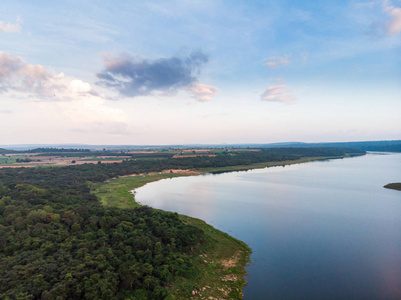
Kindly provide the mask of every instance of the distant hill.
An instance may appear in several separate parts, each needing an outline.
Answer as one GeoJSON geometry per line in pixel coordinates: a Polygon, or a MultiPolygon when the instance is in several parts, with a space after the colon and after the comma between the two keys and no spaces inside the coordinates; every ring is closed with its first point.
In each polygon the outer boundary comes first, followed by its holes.
{"type": "Polygon", "coordinates": [[[284,143],[278,146],[275,144],[270,144],[264,145],[262,146],[268,148],[285,147],[304,148],[327,147],[332,147],[349,148],[367,151],[372,151],[395,152],[401,152],[401,140],[394,140],[390,141],[373,141],[351,142],[346,142],[324,143],[284,143]]]}
{"type": "Polygon", "coordinates": [[[291,142],[286,142],[263,144],[252,143],[234,144],[193,144],[171,145],[97,145],[75,144],[36,144],[14,145],[0,145],[0,153],[14,153],[10,150],[27,151],[40,148],[45,149],[53,148],[62,149],[65,151],[68,149],[76,149],[88,151],[122,151],[165,150],[179,149],[204,148],[301,148],[330,147],[351,148],[359,150],[368,151],[401,152],[401,140],[388,140],[384,141],[372,141],[350,142],[317,143],[291,142]]]}

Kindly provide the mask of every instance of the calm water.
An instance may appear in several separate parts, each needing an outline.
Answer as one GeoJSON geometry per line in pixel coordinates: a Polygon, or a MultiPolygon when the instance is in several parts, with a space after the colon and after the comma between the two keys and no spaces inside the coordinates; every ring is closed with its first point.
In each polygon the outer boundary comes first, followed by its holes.
{"type": "Polygon", "coordinates": [[[401,192],[382,188],[387,183],[401,181],[401,154],[381,154],[375,153],[360,157],[254,170],[250,171],[169,179],[149,184],[139,189],[136,198],[143,204],[200,218],[219,229],[228,233],[247,243],[253,249],[252,264],[248,269],[248,285],[244,291],[246,299],[401,299],[401,192]]]}

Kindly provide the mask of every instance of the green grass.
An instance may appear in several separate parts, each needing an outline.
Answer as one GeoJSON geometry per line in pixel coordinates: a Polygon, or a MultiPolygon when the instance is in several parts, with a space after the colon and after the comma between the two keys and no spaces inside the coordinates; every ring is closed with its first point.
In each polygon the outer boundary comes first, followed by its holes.
{"type": "Polygon", "coordinates": [[[16,162],[14,161],[16,160],[10,157],[0,157],[0,164],[12,163],[16,162]]]}
{"type": "Polygon", "coordinates": [[[33,159],[31,155],[15,155],[11,156],[0,156],[0,164],[12,164],[16,163],[16,159],[21,158],[29,158],[33,159]]]}
{"type": "Polygon", "coordinates": [[[399,191],[401,191],[401,183],[390,183],[386,185],[385,184],[384,188],[393,189],[399,191]]]}
{"type": "Polygon", "coordinates": [[[130,208],[139,206],[139,204],[135,202],[134,196],[131,191],[144,185],[150,182],[157,181],[163,179],[176,177],[183,176],[187,173],[163,173],[161,174],[156,174],[142,175],[121,177],[114,179],[112,179],[105,183],[91,183],[91,188],[94,194],[96,195],[103,205],[108,206],[113,206],[123,208],[130,208]]]}

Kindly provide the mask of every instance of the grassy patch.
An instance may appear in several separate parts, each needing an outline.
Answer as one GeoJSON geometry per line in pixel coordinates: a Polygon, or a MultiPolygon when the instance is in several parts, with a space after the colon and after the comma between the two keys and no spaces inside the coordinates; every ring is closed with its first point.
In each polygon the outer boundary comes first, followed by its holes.
{"type": "Polygon", "coordinates": [[[0,156],[0,164],[12,164],[16,163],[16,159],[26,159],[24,158],[37,159],[31,155],[13,155],[11,156],[0,156]]]}
{"type": "Polygon", "coordinates": [[[14,163],[15,161],[16,160],[10,157],[0,157],[0,164],[14,163]]]}
{"type": "Polygon", "coordinates": [[[91,188],[94,194],[96,195],[103,205],[108,206],[113,206],[123,208],[130,208],[139,206],[139,204],[135,202],[134,196],[131,191],[144,185],[150,182],[157,181],[163,179],[176,177],[183,176],[193,175],[197,173],[181,172],[183,173],[158,173],[154,174],[154,173],[143,175],[128,176],[112,179],[105,183],[99,183],[91,184],[91,188]]]}

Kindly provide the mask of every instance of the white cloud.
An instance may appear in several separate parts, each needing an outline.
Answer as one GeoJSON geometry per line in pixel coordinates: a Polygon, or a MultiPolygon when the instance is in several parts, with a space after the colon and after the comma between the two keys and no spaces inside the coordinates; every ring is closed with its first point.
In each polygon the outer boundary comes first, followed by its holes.
{"type": "Polygon", "coordinates": [[[282,56],[274,56],[270,57],[267,59],[264,60],[267,61],[264,65],[270,68],[276,68],[284,66],[290,63],[289,59],[289,55],[286,55],[282,56]]]}
{"type": "Polygon", "coordinates": [[[94,129],[100,128],[106,132],[110,131],[117,132],[123,132],[126,127],[127,115],[122,109],[111,107],[104,96],[100,95],[92,89],[90,84],[79,79],[71,77],[67,77],[62,73],[55,75],[43,66],[27,64],[22,58],[14,56],[8,53],[0,51],[0,93],[11,94],[8,92],[16,92],[26,96],[26,98],[36,101],[39,108],[46,113],[60,114],[62,118],[65,117],[74,125],[79,126],[79,125],[94,129]]]}
{"type": "Polygon", "coordinates": [[[216,87],[211,86],[203,84],[195,84],[191,86],[190,85],[189,91],[197,101],[204,102],[210,101],[214,99],[212,98],[218,93],[219,89],[216,87]]]}
{"type": "Polygon", "coordinates": [[[87,96],[96,95],[96,92],[92,90],[90,84],[81,80],[71,77],[67,77],[62,73],[58,74],[54,74],[42,65],[34,65],[26,63],[21,57],[14,56],[8,53],[0,51],[0,93],[5,93],[11,91],[22,93],[27,95],[31,98],[40,101],[48,100],[57,101],[66,101],[87,96]]]}
{"type": "Polygon", "coordinates": [[[0,21],[0,32],[19,32],[21,31],[20,20],[19,21],[18,19],[16,24],[9,23],[5,24],[3,21],[0,21]]]}
{"type": "Polygon", "coordinates": [[[262,94],[260,99],[264,101],[275,102],[290,103],[297,99],[292,95],[292,94],[290,90],[288,89],[286,85],[277,85],[275,86],[271,86],[266,89],[262,94]]]}
{"type": "Polygon", "coordinates": [[[392,6],[387,6],[386,5],[385,10],[388,15],[390,19],[386,24],[386,28],[387,34],[391,35],[395,35],[401,32],[401,8],[392,6]]]}

